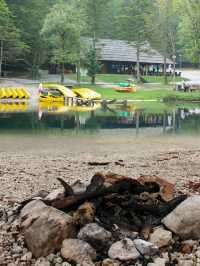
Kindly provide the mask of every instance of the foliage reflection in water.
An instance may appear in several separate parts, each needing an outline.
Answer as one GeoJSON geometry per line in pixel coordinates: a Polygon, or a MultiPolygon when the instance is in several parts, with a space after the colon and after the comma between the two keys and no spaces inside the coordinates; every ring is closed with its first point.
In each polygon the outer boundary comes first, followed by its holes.
{"type": "Polygon", "coordinates": [[[57,131],[63,132],[71,130],[77,133],[89,130],[89,132],[94,134],[98,131],[102,129],[110,130],[112,135],[115,132],[111,129],[120,129],[122,133],[127,129],[132,129],[136,134],[140,134],[140,130],[144,131],[150,128],[160,133],[174,133],[179,134],[183,133],[196,134],[200,133],[200,106],[196,105],[192,105],[170,106],[153,103],[147,106],[123,105],[112,105],[89,107],[74,107],[54,105],[55,106],[39,106],[37,110],[33,109],[25,103],[23,104],[2,104],[0,106],[0,132],[11,131],[20,131],[38,133],[48,131],[51,129],[51,132],[57,131]]]}

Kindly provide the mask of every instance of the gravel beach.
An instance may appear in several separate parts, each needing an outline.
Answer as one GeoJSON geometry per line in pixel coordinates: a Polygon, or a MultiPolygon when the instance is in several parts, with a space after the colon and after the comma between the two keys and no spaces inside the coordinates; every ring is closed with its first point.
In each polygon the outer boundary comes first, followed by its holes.
{"type": "Polygon", "coordinates": [[[157,175],[175,183],[180,188],[190,180],[198,180],[200,175],[199,162],[200,164],[200,140],[196,137],[178,137],[172,136],[166,137],[162,136],[158,137],[136,137],[129,134],[109,134],[106,130],[94,135],[84,135],[80,136],[72,135],[63,136],[49,135],[45,136],[41,135],[30,136],[24,135],[1,135],[0,140],[0,198],[11,197],[20,200],[30,196],[42,189],[46,190],[50,190],[60,185],[55,178],[60,177],[64,178],[67,182],[71,183],[79,179],[83,181],[88,182],[94,173],[100,171],[105,172],[110,171],[136,178],[141,175],[157,175]],[[89,166],[87,163],[92,161],[109,162],[108,166],[89,166]],[[119,166],[116,162],[123,159],[123,164],[119,166]]]}

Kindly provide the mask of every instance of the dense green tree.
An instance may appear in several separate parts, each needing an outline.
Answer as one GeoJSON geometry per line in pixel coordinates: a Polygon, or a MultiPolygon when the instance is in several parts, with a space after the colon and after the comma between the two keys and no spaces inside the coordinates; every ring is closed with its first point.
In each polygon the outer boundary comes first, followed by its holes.
{"type": "Polygon", "coordinates": [[[154,0],[154,5],[152,6],[152,10],[151,15],[148,19],[149,31],[150,34],[149,39],[153,47],[154,47],[163,55],[164,73],[164,83],[167,84],[167,75],[166,71],[167,63],[167,58],[172,58],[176,55],[177,45],[177,34],[179,22],[179,17],[175,14],[177,14],[176,6],[177,2],[174,0],[154,0]]]}
{"type": "Polygon", "coordinates": [[[46,16],[44,24],[41,32],[47,39],[51,45],[52,57],[53,62],[60,64],[61,68],[61,83],[65,82],[64,81],[64,67],[65,63],[73,63],[77,64],[80,60],[80,54],[81,44],[80,37],[83,24],[82,16],[80,12],[78,12],[77,5],[73,2],[67,3],[64,1],[60,1],[59,3],[54,5],[50,10],[49,14],[46,16]]]}
{"type": "MultiPolygon", "coordinates": [[[[98,68],[100,67],[94,67],[95,68],[91,71],[91,67],[99,65],[98,64],[98,58],[94,58],[97,56],[96,46],[96,42],[98,38],[103,37],[103,31],[104,33],[103,26],[104,24],[102,23],[105,17],[105,12],[108,6],[109,0],[83,0],[82,2],[82,6],[85,14],[86,28],[84,32],[85,35],[91,37],[92,39],[92,46],[89,52],[90,58],[92,60],[86,60],[89,73],[90,73],[92,73],[91,77],[91,81],[94,85],[95,83],[96,76],[98,68]]],[[[88,53],[86,53],[87,57],[88,53]]]]}
{"type": "Polygon", "coordinates": [[[16,28],[12,14],[9,8],[4,0],[0,0],[0,77],[2,74],[2,67],[3,61],[6,61],[15,60],[18,55],[22,52],[23,48],[25,49],[26,48],[24,44],[20,39],[20,33],[18,29],[16,28]]]}
{"type": "MultiPolygon", "coordinates": [[[[164,70],[166,74],[166,58],[181,52],[185,59],[194,63],[200,63],[200,0],[104,0],[25,0],[0,0],[0,42],[1,40],[0,72],[1,72],[2,61],[6,59],[11,62],[17,59],[23,61],[27,67],[31,71],[32,77],[37,78],[39,73],[39,69],[52,58],[56,61],[61,61],[59,57],[61,51],[58,47],[56,34],[46,41],[43,35],[40,34],[42,28],[47,14],[52,6],[61,2],[65,3],[69,8],[73,3],[75,16],[83,27],[82,35],[92,38],[91,59],[86,61],[91,63],[91,67],[94,62],[98,63],[98,51],[94,52],[96,48],[96,39],[103,38],[124,39],[133,44],[137,51],[137,79],[140,80],[139,65],[140,67],[140,54],[143,48],[143,45],[147,39],[163,56],[164,70]],[[53,57],[48,55],[48,51],[53,51],[53,57]],[[82,13],[86,14],[83,17],[82,13]]],[[[70,36],[70,32],[68,39],[72,38],[73,48],[72,50],[69,45],[66,46],[71,55],[67,52],[62,57],[76,64],[78,70],[80,67],[80,59],[82,56],[82,51],[81,42],[78,43],[75,39],[80,37],[73,37],[77,34],[70,36]]],[[[80,33],[80,28],[78,23],[72,22],[76,24],[78,36],[80,33]]],[[[95,81],[96,72],[92,79],[95,81]]],[[[88,57],[88,49],[85,56],[88,57]]],[[[94,72],[98,70],[98,68],[94,68],[94,72]]]]}
{"type": "Polygon", "coordinates": [[[140,82],[140,54],[146,41],[147,41],[148,31],[147,22],[147,18],[150,14],[149,10],[151,10],[151,6],[152,4],[151,0],[128,0],[124,2],[123,1],[122,6],[120,19],[121,29],[121,34],[122,38],[126,40],[136,48],[137,58],[137,81],[140,82]]]}
{"type": "Polygon", "coordinates": [[[88,51],[86,55],[87,57],[87,59],[85,63],[86,67],[87,67],[88,73],[87,73],[90,78],[91,76],[91,83],[94,84],[95,84],[95,80],[96,74],[97,73],[100,71],[101,67],[101,66],[98,60],[97,50],[92,47],[91,47],[89,51],[88,51]]]}
{"type": "Polygon", "coordinates": [[[29,70],[30,70],[32,78],[39,78],[39,70],[41,66],[45,61],[47,57],[47,45],[44,40],[44,39],[40,34],[41,29],[43,25],[45,17],[54,0],[28,0],[24,1],[20,0],[7,0],[8,3],[15,16],[16,25],[20,29],[23,41],[29,46],[29,49],[25,55],[23,61],[26,65],[29,70]]]}
{"type": "Polygon", "coordinates": [[[192,1],[194,0],[183,0],[180,5],[182,7],[181,22],[179,28],[179,44],[183,51],[186,59],[192,61],[192,62],[200,65],[200,0],[192,1]]]}

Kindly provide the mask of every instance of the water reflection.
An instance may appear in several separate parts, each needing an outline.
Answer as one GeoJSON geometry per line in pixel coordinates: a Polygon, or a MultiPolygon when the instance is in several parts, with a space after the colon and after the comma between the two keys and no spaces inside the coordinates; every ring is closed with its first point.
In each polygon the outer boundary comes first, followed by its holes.
{"type": "Polygon", "coordinates": [[[149,107],[140,107],[132,105],[127,106],[121,105],[114,105],[102,106],[98,105],[91,107],[73,106],[75,107],[55,105],[41,105],[36,109],[33,110],[27,103],[21,104],[6,104],[0,103],[0,127],[1,131],[14,129],[19,131],[24,130],[34,131],[37,130],[38,132],[48,130],[59,129],[61,132],[70,129],[76,132],[83,131],[88,129],[91,132],[95,132],[102,129],[122,129],[122,133],[124,128],[134,129],[136,134],[140,135],[140,129],[154,128],[153,129],[159,128],[161,133],[162,132],[166,134],[173,133],[177,134],[186,133],[199,133],[200,129],[200,106],[194,106],[189,107],[183,106],[162,106],[162,108],[156,108],[155,102],[153,108],[149,107]]]}

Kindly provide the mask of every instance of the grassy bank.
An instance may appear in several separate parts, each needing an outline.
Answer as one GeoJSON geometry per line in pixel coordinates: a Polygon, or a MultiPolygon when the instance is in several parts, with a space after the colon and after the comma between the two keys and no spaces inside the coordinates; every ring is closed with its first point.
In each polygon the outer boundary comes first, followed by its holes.
{"type": "Polygon", "coordinates": [[[103,88],[94,86],[90,86],[90,88],[94,89],[96,91],[101,94],[103,99],[107,99],[128,100],[145,100],[145,101],[149,100],[153,100],[169,102],[173,102],[177,101],[178,102],[182,101],[195,102],[200,102],[200,92],[186,92],[188,93],[174,91],[169,87],[164,87],[159,89],[155,88],[152,88],[148,90],[146,88],[142,87],[135,93],[120,93],[111,88],[103,88]]]}

